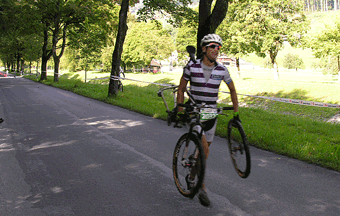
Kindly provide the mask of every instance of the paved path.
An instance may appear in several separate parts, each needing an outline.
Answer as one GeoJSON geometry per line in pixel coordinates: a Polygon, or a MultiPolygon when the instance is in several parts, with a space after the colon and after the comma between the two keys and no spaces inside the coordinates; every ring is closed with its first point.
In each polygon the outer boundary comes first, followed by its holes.
{"type": "Polygon", "coordinates": [[[225,140],[217,137],[212,145],[207,168],[206,184],[213,206],[209,208],[202,207],[196,198],[190,200],[180,195],[174,185],[171,172],[172,152],[176,141],[185,130],[166,126],[166,122],[148,117],[68,92],[20,78],[0,78],[0,116],[6,120],[0,126],[0,215],[156,215],[309,215],[340,215],[340,177],[339,173],[251,147],[252,171],[248,179],[240,179],[232,168],[225,140]]]}

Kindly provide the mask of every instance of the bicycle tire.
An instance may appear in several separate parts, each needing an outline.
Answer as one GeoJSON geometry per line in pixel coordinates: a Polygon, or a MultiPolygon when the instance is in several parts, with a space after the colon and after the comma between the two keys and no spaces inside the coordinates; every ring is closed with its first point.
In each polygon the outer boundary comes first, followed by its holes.
{"type": "Polygon", "coordinates": [[[182,195],[186,197],[193,198],[201,187],[204,179],[205,167],[205,159],[203,149],[201,142],[196,135],[186,133],[181,136],[176,145],[173,156],[173,175],[175,184],[178,190],[182,195]],[[185,178],[191,172],[194,167],[196,173],[194,181],[195,185],[191,188],[188,188],[185,178]],[[194,159],[194,166],[190,166],[188,161],[193,161],[193,156],[196,152],[196,148],[198,151],[197,159],[194,159]],[[184,154],[185,149],[188,154],[184,154]]]}
{"type": "Polygon", "coordinates": [[[229,152],[235,169],[240,177],[242,178],[246,178],[249,176],[251,168],[251,161],[249,148],[247,138],[244,131],[242,126],[239,121],[232,119],[228,122],[228,127],[227,136],[229,152]],[[239,155],[240,158],[242,159],[239,161],[237,160],[239,155]]]}

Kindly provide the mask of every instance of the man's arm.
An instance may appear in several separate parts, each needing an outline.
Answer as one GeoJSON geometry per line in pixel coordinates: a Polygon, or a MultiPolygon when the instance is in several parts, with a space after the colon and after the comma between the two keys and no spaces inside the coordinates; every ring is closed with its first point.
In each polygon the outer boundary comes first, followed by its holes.
{"type": "Polygon", "coordinates": [[[238,112],[238,99],[235,86],[234,85],[233,81],[232,81],[228,84],[227,85],[230,91],[231,99],[233,104],[234,110],[234,112],[238,112]]]}
{"type": "MultiPolygon", "coordinates": [[[[177,104],[182,103],[184,103],[184,92],[186,91],[187,83],[189,82],[182,77],[180,81],[179,88],[178,86],[177,99],[177,104]]],[[[183,111],[183,107],[178,107],[178,112],[179,112],[183,111]]]]}

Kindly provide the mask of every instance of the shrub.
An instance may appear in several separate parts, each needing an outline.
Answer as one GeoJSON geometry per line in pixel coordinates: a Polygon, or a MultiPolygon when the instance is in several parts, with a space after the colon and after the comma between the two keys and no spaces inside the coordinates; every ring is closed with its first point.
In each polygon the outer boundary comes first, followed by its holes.
{"type": "Polygon", "coordinates": [[[292,54],[288,53],[290,54],[286,54],[284,58],[283,66],[288,69],[294,69],[298,70],[299,69],[303,69],[305,68],[303,60],[299,57],[300,56],[296,54],[292,54]]]}

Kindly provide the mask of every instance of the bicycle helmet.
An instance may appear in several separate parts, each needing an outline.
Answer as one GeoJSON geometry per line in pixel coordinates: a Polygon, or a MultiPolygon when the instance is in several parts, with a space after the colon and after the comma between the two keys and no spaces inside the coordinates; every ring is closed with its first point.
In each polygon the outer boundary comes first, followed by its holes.
{"type": "Polygon", "coordinates": [[[216,34],[207,34],[209,35],[205,35],[201,41],[200,46],[201,44],[201,48],[202,47],[210,43],[216,43],[220,45],[221,47],[222,45],[222,40],[220,36],[216,34]]]}

